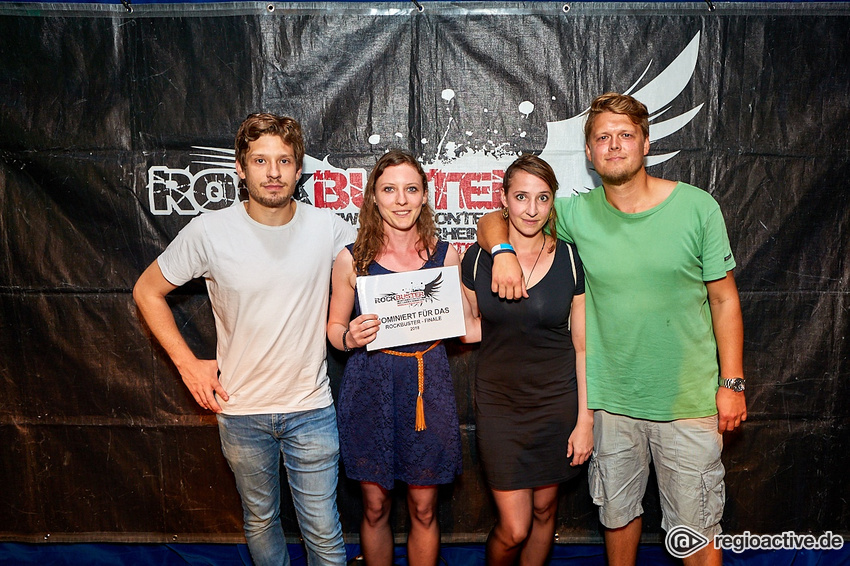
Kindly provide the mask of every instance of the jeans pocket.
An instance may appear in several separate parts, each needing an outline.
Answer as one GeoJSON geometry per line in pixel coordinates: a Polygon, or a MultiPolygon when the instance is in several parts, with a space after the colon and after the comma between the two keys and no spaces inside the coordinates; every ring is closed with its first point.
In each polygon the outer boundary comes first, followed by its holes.
{"type": "Polygon", "coordinates": [[[703,528],[709,528],[715,526],[721,521],[723,513],[725,501],[725,484],[724,479],[725,471],[721,462],[717,462],[715,466],[701,473],[702,488],[703,488],[702,512],[703,528]]]}

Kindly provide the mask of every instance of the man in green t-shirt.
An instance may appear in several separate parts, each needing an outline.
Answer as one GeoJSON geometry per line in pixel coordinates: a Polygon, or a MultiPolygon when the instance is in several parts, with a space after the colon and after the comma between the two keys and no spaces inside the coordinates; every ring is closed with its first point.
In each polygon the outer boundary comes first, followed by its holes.
{"type": "MultiPolygon", "coordinates": [[[[585,267],[588,406],[594,410],[594,452],[589,471],[590,488],[604,527],[609,565],[634,564],[642,527],[642,501],[652,459],[661,493],[662,527],[667,531],[684,526],[710,540],[719,533],[725,493],[721,460],[722,432],[736,429],[746,417],[743,371],[743,324],[738,294],[732,271],[735,266],[720,208],[708,193],[689,185],[648,176],[643,163],[649,149],[648,109],[631,96],[609,93],[593,100],[585,127],[586,154],[603,183],[588,193],[556,200],[558,237],[575,243],[585,267]]],[[[521,300],[525,293],[522,271],[513,254],[505,253],[506,229],[499,213],[484,216],[478,224],[479,243],[486,249],[499,248],[494,258],[493,288],[502,298],[521,300]]],[[[684,559],[686,564],[721,564],[722,554],[710,543],[684,559]]]]}

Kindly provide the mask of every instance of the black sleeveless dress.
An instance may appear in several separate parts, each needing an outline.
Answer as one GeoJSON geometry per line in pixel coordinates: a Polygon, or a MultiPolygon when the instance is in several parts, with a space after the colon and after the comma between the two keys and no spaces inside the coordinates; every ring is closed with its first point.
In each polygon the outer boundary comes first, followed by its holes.
{"type": "Polygon", "coordinates": [[[546,275],[528,291],[529,298],[518,301],[505,301],[490,291],[492,256],[475,245],[466,252],[462,268],[464,286],[475,291],[482,318],[482,338],[474,389],[475,398],[476,438],[487,481],[492,489],[511,490],[544,486],[566,481],[579,473],[580,467],[571,467],[566,456],[568,439],[576,423],[578,408],[574,350],[568,324],[573,295],[584,293],[584,276],[578,254],[572,249],[576,270],[575,281],[567,243],[558,240],[552,266],[546,275]]]}

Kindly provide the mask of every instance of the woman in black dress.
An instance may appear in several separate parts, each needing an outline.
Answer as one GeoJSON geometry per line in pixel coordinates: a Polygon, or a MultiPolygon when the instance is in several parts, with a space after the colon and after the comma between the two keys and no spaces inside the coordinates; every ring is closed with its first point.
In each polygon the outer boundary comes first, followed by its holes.
{"type": "Polygon", "coordinates": [[[529,297],[516,301],[503,300],[491,291],[492,256],[474,244],[463,257],[463,288],[476,313],[480,311],[482,339],[475,383],[476,436],[483,467],[498,510],[498,521],[489,534],[486,551],[488,565],[519,563],[523,566],[544,564],[554,540],[558,484],[575,476],[592,451],[593,416],[586,401],[584,334],[585,322],[584,277],[580,259],[574,247],[543,232],[548,223],[551,235],[555,233],[553,200],[558,187],[555,175],[548,163],[535,156],[523,155],[505,171],[501,196],[511,244],[523,271],[529,297]]]}

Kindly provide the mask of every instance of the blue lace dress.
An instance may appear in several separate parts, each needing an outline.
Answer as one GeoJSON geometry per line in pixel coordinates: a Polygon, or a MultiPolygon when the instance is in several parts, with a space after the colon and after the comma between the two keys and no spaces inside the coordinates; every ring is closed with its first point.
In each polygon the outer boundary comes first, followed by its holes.
{"type": "MultiPolygon", "coordinates": [[[[346,476],[357,481],[376,483],[386,489],[392,489],[396,480],[419,486],[451,483],[462,470],[462,454],[454,390],[445,348],[441,343],[424,355],[424,412],[426,429],[415,431],[416,400],[418,393],[418,365],[415,357],[399,357],[379,351],[367,352],[365,347],[356,349],[347,361],[339,391],[338,416],[341,455],[346,476]]],[[[422,268],[442,267],[449,243],[439,241],[433,256],[422,268]]],[[[391,348],[399,352],[425,351],[433,343],[429,342],[391,348]]],[[[373,261],[367,270],[370,275],[393,273],[373,261]]],[[[355,293],[355,313],[360,316],[359,302],[355,293]]]]}

